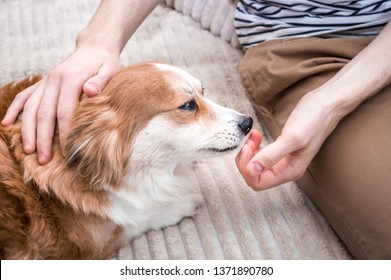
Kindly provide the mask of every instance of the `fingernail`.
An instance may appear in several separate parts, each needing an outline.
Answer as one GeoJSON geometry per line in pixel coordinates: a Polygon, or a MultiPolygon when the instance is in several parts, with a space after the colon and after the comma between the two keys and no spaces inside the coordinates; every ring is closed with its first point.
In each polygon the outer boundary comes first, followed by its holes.
{"type": "Polygon", "coordinates": [[[257,175],[259,175],[263,170],[263,168],[261,164],[255,162],[255,163],[250,164],[248,168],[249,173],[254,176],[257,175]]]}
{"type": "Polygon", "coordinates": [[[25,153],[30,154],[34,152],[33,146],[28,142],[24,141],[26,142],[23,142],[23,149],[25,153]]]}
{"type": "Polygon", "coordinates": [[[42,152],[38,153],[38,160],[40,164],[45,163],[46,159],[46,156],[42,153],[40,153],[42,152]]]}
{"type": "Polygon", "coordinates": [[[100,90],[96,84],[92,83],[88,83],[87,86],[91,87],[98,95],[100,92],[100,90]]]}

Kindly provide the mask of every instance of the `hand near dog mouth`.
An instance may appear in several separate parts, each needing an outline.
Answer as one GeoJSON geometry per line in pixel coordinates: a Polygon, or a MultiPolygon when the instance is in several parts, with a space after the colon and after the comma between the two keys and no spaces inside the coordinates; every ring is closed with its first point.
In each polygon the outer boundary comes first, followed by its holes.
{"type": "Polygon", "coordinates": [[[275,142],[263,148],[262,149],[261,144],[263,137],[259,131],[253,128],[250,133],[248,138],[236,158],[236,163],[239,171],[245,180],[248,186],[250,186],[253,190],[258,191],[265,190],[286,182],[290,180],[288,169],[290,164],[288,155],[270,167],[268,167],[262,162],[266,159],[274,158],[273,149],[275,142]]]}
{"type": "Polygon", "coordinates": [[[302,175],[294,175],[300,163],[302,163],[302,159],[305,152],[301,150],[297,150],[290,152],[286,152],[289,148],[284,141],[277,138],[276,141],[264,147],[260,146],[263,138],[260,132],[254,129],[250,132],[249,137],[236,157],[236,164],[241,174],[249,187],[256,191],[265,190],[282,184],[290,181],[299,179],[302,175]]]}

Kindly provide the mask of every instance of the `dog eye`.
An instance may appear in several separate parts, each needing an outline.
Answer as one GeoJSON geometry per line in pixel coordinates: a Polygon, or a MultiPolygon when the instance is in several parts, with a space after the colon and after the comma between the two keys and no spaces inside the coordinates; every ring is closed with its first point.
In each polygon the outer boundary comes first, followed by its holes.
{"type": "Polygon", "coordinates": [[[191,110],[196,110],[198,108],[197,104],[195,100],[192,100],[179,107],[179,109],[184,110],[193,111],[191,110]]]}

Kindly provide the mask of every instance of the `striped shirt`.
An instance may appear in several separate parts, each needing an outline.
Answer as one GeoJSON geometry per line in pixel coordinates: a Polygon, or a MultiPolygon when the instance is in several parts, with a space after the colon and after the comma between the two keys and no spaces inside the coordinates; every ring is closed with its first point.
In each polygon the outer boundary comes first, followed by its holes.
{"type": "Polygon", "coordinates": [[[372,0],[351,1],[331,0],[320,0],[316,1],[306,0],[276,0],[272,1],[264,0],[240,0],[238,3],[235,18],[235,29],[240,42],[243,47],[249,47],[264,41],[280,38],[305,37],[313,36],[322,37],[346,37],[369,36],[377,35],[384,26],[391,19],[391,0],[380,1],[372,0]]]}

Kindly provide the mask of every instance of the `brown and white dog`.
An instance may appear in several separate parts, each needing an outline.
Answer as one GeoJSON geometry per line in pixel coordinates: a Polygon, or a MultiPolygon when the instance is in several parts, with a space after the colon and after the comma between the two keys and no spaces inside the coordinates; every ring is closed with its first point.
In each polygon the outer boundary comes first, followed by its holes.
{"type": "MultiPolygon", "coordinates": [[[[192,169],[192,162],[236,149],[252,127],[252,119],[235,111],[218,105],[204,97],[201,82],[183,70],[170,65],[154,63],[143,63],[126,68],[113,78],[102,93],[95,97],[82,100],[73,120],[71,130],[67,138],[65,159],[60,153],[57,135],[55,139],[53,159],[47,165],[39,165],[36,154],[26,155],[22,150],[20,118],[14,125],[0,128],[0,259],[105,259],[115,256],[120,247],[130,239],[150,229],[157,229],[178,223],[183,217],[192,215],[202,199],[192,169]]],[[[3,115],[17,93],[38,81],[37,77],[6,85],[0,89],[0,119],[3,115]]]]}

